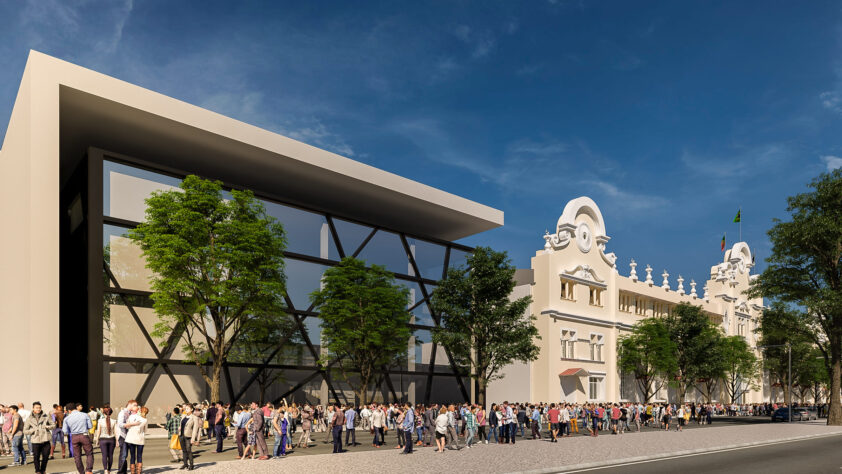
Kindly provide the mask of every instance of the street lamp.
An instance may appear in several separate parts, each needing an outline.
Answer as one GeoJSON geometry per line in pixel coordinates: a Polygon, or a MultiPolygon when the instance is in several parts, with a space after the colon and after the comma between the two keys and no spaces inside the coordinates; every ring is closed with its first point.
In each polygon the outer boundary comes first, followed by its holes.
{"type": "Polygon", "coordinates": [[[782,347],[786,347],[788,352],[788,386],[787,396],[788,416],[790,424],[792,420],[792,390],[791,367],[791,344],[788,342],[784,344],[774,345],[756,346],[757,349],[767,348],[782,347]]]}

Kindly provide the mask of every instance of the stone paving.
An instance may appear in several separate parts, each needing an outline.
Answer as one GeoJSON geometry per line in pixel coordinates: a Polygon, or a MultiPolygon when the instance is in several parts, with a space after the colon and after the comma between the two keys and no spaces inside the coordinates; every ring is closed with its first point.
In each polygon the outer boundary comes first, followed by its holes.
{"type": "MultiPolygon", "coordinates": [[[[414,454],[406,456],[393,449],[350,451],[339,455],[325,454],[302,456],[290,456],[284,459],[261,461],[226,461],[197,464],[197,470],[203,473],[246,473],[251,474],[285,472],[298,473],[320,472],[353,473],[388,472],[432,472],[499,473],[561,469],[567,466],[610,460],[617,461],[641,456],[667,454],[696,449],[713,449],[753,442],[768,442],[801,436],[842,434],[842,427],[829,427],[820,421],[811,423],[745,425],[741,426],[712,426],[678,432],[654,431],[621,435],[603,434],[596,438],[582,436],[562,439],[557,443],[542,441],[520,440],[514,445],[482,444],[472,448],[438,453],[431,448],[419,448],[414,454]]],[[[170,466],[162,467],[155,472],[169,470],[170,466]]]]}

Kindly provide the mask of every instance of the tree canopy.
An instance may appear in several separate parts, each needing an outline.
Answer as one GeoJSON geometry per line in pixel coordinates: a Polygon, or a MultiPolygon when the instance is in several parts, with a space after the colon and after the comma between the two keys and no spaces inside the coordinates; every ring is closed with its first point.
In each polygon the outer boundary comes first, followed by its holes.
{"type": "Polygon", "coordinates": [[[768,233],[772,246],[772,254],[766,259],[768,266],[755,281],[749,295],[760,296],[788,305],[800,312],[801,324],[824,357],[831,384],[828,424],[842,425],[842,406],[840,398],[842,371],[842,168],[820,175],[810,183],[810,191],[787,198],[790,221],[776,220],[768,233]]]}
{"type": "Polygon", "coordinates": [[[285,280],[283,254],[285,247],[284,227],[265,213],[264,205],[249,191],[232,190],[227,198],[223,194],[221,182],[207,180],[191,175],[182,180],[179,190],[158,191],[146,200],[145,221],[129,232],[129,237],[141,247],[148,268],[153,272],[152,284],[154,308],[159,317],[153,335],[165,339],[174,331],[181,331],[181,345],[196,364],[210,387],[212,399],[219,400],[222,365],[242,333],[261,320],[257,315],[281,315],[284,309],[285,280]],[[211,367],[210,372],[205,365],[209,360],[211,367]]]}
{"type": "Polygon", "coordinates": [[[539,350],[534,339],[539,338],[537,328],[533,325],[534,317],[526,312],[531,302],[531,296],[511,297],[515,285],[514,276],[516,270],[505,252],[498,252],[486,247],[477,247],[467,258],[466,267],[451,268],[431,296],[431,308],[441,317],[441,326],[433,330],[433,341],[449,350],[456,364],[470,366],[479,386],[478,403],[484,406],[488,382],[503,377],[499,370],[515,361],[530,361],[538,358],[539,350]]]}
{"type": "Polygon", "coordinates": [[[406,287],[396,285],[394,276],[383,267],[376,265],[369,267],[361,260],[346,256],[339,265],[326,270],[322,279],[322,288],[311,294],[311,300],[320,313],[323,345],[327,352],[322,361],[323,365],[335,364],[345,380],[351,386],[361,402],[366,404],[370,401],[368,390],[376,371],[390,365],[396,359],[406,357],[412,332],[409,326],[411,315],[408,310],[409,291],[406,287]]]}
{"type": "Polygon", "coordinates": [[[624,372],[633,374],[640,390],[643,395],[643,401],[648,402],[665,384],[665,374],[674,373],[677,369],[676,350],[675,343],[669,338],[668,329],[661,318],[646,318],[636,323],[631,333],[618,340],[617,362],[620,369],[624,372]]]}
{"type": "Polygon", "coordinates": [[[668,382],[677,389],[678,402],[683,404],[687,389],[694,386],[697,380],[704,375],[701,371],[705,367],[707,355],[713,352],[719,336],[719,331],[714,325],[707,314],[699,306],[683,303],[675,306],[670,313],[663,319],[670,339],[676,346],[675,356],[676,362],[673,371],[667,374],[668,382]]]}

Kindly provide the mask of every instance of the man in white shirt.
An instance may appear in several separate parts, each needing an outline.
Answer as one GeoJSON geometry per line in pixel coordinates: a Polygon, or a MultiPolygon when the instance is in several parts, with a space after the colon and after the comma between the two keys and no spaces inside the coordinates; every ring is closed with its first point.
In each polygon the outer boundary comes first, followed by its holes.
{"type": "Polygon", "coordinates": [[[568,407],[562,407],[560,411],[560,420],[562,429],[561,434],[562,437],[570,437],[570,425],[569,427],[570,419],[570,412],[568,411],[568,407]]]}
{"type": "Polygon", "coordinates": [[[369,429],[371,420],[371,412],[367,406],[363,406],[362,411],[361,409],[360,413],[362,424],[361,429],[365,430],[369,429]]]}

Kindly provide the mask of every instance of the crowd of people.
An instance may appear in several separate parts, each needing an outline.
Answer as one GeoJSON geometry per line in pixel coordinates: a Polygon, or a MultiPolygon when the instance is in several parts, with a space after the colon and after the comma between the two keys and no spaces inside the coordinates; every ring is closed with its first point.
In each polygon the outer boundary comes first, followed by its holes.
{"type": "MultiPolygon", "coordinates": [[[[237,459],[281,459],[295,447],[304,449],[312,447],[323,432],[323,443],[333,443],[333,453],[341,453],[357,444],[357,430],[368,432],[376,450],[386,445],[390,430],[395,433],[395,447],[403,454],[413,453],[413,447],[434,447],[437,452],[475,447],[479,443],[514,444],[518,438],[546,439],[551,442],[576,435],[596,436],[607,433],[619,435],[645,427],[681,431],[687,423],[712,424],[714,416],[768,416],[779,408],[778,404],[570,403],[510,403],[506,401],[487,408],[473,404],[428,405],[407,403],[374,403],[358,406],[338,404],[326,405],[295,404],[233,405],[221,403],[183,404],[170,409],[161,424],[166,429],[172,462],[180,463],[183,470],[194,470],[193,450],[202,440],[215,446],[215,452],[222,453],[226,439],[237,447],[237,459]],[[275,441],[270,452],[266,440],[271,435],[275,441]]],[[[0,407],[0,454],[13,457],[12,467],[27,464],[27,455],[31,456],[36,473],[45,473],[48,461],[58,455],[73,457],[79,473],[92,473],[94,464],[94,445],[99,447],[103,471],[110,474],[116,463],[118,474],[142,474],[143,454],[148,425],[148,408],[131,399],[115,412],[110,406],[84,408],[81,404],[54,405],[48,411],[37,401],[27,410],[22,403],[0,407]]],[[[822,417],[825,406],[808,405],[822,417]]]]}

